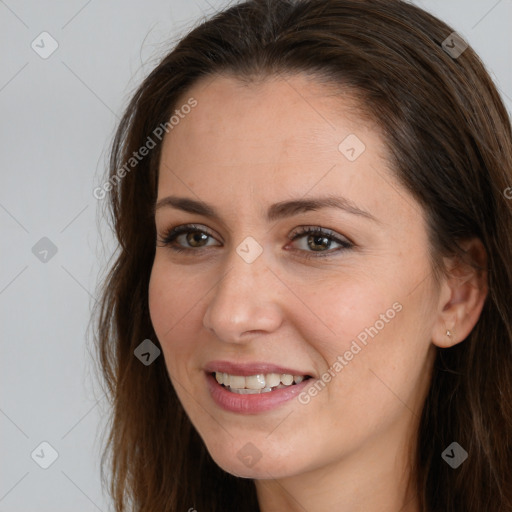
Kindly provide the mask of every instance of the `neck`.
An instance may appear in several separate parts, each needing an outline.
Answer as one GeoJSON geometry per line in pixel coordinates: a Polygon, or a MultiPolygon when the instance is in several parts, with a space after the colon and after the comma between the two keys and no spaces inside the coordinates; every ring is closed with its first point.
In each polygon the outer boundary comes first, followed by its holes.
{"type": "Polygon", "coordinates": [[[409,414],[408,421],[401,425],[396,425],[383,436],[369,440],[362,446],[342,458],[321,467],[286,478],[255,480],[260,512],[330,512],[334,511],[343,512],[420,512],[420,506],[412,468],[414,463],[410,456],[415,450],[415,437],[410,436],[411,419],[409,414]]]}

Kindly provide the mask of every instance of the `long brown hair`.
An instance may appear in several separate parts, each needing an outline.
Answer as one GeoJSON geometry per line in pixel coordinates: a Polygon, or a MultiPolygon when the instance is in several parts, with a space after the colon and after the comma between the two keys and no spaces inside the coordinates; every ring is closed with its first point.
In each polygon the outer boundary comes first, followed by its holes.
{"type": "Polygon", "coordinates": [[[102,480],[108,461],[108,480],[116,511],[259,511],[253,480],[228,475],[215,464],[185,413],[170,382],[162,356],[146,367],[134,355],[135,348],[146,338],[158,345],[148,311],[148,285],[155,252],[156,232],[152,210],[157,194],[161,142],[153,137],[156,146],[130,169],[126,164],[160,125],[165,125],[192,85],[201,77],[228,74],[249,81],[285,73],[309,73],[323,83],[332,84],[359,100],[361,114],[376,122],[390,150],[393,171],[422,207],[427,217],[434,276],[442,275],[442,256],[465,255],[457,242],[470,237],[480,237],[488,254],[488,296],[476,326],[464,341],[448,349],[438,349],[430,388],[421,419],[417,449],[416,483],[423,512],[512,511],[512,266],[512,199],[507,199],[512,183],[512,132],[509,116],[487,71],[470,46],[460,55],[451,55],[443,43],[455,30],[418,7],[399,0],[249,0],[226,9],[192,29],[145,79],[129,103],[113,141],[109,170],[108,205],[120,251],[101,286],[95,329],[98,365],[113,409],[102,461],[102,480]],[[443,450],[455,440],[470,454],[468,460],[454,470],[441,457],[443,450]]]}

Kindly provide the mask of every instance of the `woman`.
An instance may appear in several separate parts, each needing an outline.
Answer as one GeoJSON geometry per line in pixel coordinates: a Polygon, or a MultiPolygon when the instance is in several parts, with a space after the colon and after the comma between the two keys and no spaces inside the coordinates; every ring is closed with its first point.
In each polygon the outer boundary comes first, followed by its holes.
{"type": "Polygon", "coordinates": [[[143,82],[128,107],[114,139],[109,176],[97,197],[107,191],[120,252],[103,286],[97,328],[99,362],[114,409],[105,455],[111,454],[110,488],[117,511],[399,511],[512,511],[512,311],[510,307],[512,236],[510,189],[512,182],[512,134],[508,114],[479,58],[450,27],[419,8],[398,0],[251,0],[229,8],[190,31],[143,82]]]}

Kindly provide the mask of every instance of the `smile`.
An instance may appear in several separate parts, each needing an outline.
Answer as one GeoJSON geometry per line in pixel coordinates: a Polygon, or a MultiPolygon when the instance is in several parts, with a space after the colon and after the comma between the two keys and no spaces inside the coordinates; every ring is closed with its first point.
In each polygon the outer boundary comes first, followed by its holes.
{"type": "Polygon", "coordinates": [[[288,374],[260,374],[245,376],[240,376],[214,372],[204,373],[208,390],[213,401],[217,406],[226,411],[242,414],[255,414],[274,409],[291,400],[304,390],[304,388],[316,380],[309,376],[295,376],[288,374]],[[230,384],[233,377],[234,387],[230,384]],[[258,386],[256,389],[247,386],[258,386]],[[222,383],[217,381],[222,377],[222,383]]]}
{"type": "Polygon", "coordinates": [[[299,384],[304,380],[311,378],[310,376],[272,373],[264,374],[259,374],[247,376],[232,375],[224,372],[213,372],[217,382],[230,392],[241,394],[258,394],[271,392],[280,389],[299,384]]]}

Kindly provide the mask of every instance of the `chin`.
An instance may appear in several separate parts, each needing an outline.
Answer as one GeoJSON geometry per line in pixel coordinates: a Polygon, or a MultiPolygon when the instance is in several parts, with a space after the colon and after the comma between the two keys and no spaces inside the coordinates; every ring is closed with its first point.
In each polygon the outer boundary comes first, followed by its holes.
{"type": "Polygon", "coordinates": [[[269,448],[259,451],[255,445],[249,441],[243,444],[241,448],[233,446],[229,448],[225,446],[217,446],[211,450],[208,448],[209,453],[216,464],[224,471],[237,477],[255,479],[260,479],[283,478],[292,476],[298,472],[296,467],[290,468],[291,462],[295,462],[292,457],[274,453],[272,457],[266,456],[263,451],[273,450],[269,448]]]}
{"type": "Polygon", "coordinates": [[[269,463],[264,464],[260,461],[252,467],[248,467],[237,459],[236,454],[234,459],[228,459],[223,458],[223,460],[214,459],[218,466],[226,472],[236,477],[260,480],[267,479],[282,478],[292,476],[292,474],[286,471],[276,472],[273,464],[269,463]]]}

